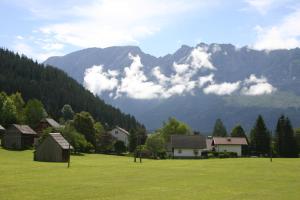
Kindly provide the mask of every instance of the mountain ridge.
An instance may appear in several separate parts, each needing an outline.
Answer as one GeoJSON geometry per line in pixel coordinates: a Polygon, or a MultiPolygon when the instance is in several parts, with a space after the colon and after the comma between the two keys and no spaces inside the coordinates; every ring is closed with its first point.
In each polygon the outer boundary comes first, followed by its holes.
{"type": "Polygon", "coordinates": [[[277,115],[284,113],[294,118],[294,123],[300,125],[300,115],[297,110],[300,106],[299,102],[300,90],[298,86],[300,83],[300,49],[264,51],[252,49],[246,46],[238,48],[231,44],[219,44],[215,43],[209,44],[201,43],[193,47],[183,45],[172,54],[166,54],[165,56],[157,57],[144,53],[139,47],[134,46],[130,46],[102,48],[92,48],[93,53],[87,52],[86,49],[74,52],[76,56],[69,60],[68,55],[57,58],[49,58],[43,63],[53,65],[65,71],[79,82],[83,84],[86,70],[94,66],[102,65],[103,73],[109,72],[105,70],[118,70],[122,77],[117,78],[120,84],[125,72],[121,72],[126,68],[131,69],[133,61],[128,54],[139,57],[142,65],[141,70],[149,83],[159,86],[157,78],[153,74],[154,67],[159,67],[161,73],[171,80],[175,78],[176,65],[182,70],[185,65],[189,65],[190,69],[193,61],[191,58],[194,50],[201,49],[201,51],[197,52],[203,66],[197,68],[188,80],[192,83],[201,78],[213,74],[213,81],[204,84],[202,87],[198,86],[195,90],[184,93],[174,95],[165,99],[134,99],[126,92],[120,97],[114,99],[111,91],[103,91],[98,95],[106,101],[126,112],[134,115],[138,118],[146,125],[148,129],[155,129],[165,120],[170,116],[174,116],[188,123],[195,129],[207,132],[211,130],[215,119],[219,117],[224,118],[225,123],[230,128],[235,124],[240,123],[244,125],[248,131],[251,127],[254,116],[260,114],[265,115],[267,124],[273,128],[277,117],[267,117],[273,112],[277,115]],[[211,94],[207,94],[204,92],[211,92],[214,88],[226,85],[226,83],[232,87],[231,83],[236,83],[240,88],[229,95],[211,94]],[[248,95],[255,89],[259,89],[258,86],[268,87],[269,91],[277,102],[270,106],[263,106],[272,98],[267,94],[254,96],[256,95],[248,95]],[[242,112],[250,112],[249,117],[243,115],[243,120],[231,115],[242,112]],[[206,118],[198,116],[197,112],[203,112],[212,116],[206,118]],[[182,108],[178,114],[176,106],[182,108]],[[195,106],[200,103],[203,107],[195,106]],[[241,98],[233,98],[236,95],[241,98]],[[98,54],[94,52],[99,50],[98,54]],[[252,103],[257,100],[258,103],[252,103]],[[203,67],[206,63],[207,67],[203,67]],[[254,85],[246,85],[250,83],[254,85]]]}

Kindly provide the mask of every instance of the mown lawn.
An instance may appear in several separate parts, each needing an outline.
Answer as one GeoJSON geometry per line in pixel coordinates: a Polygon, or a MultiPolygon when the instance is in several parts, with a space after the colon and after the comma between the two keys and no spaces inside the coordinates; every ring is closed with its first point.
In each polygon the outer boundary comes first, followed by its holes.
{"type": "Polygon", "coordinates": [[[9,151],[0,149],[0,200],[7,200],[21,199],[26,200],[49,200],[68,199],[77,200],[86,199],[109,200],[113,199],[120,200],[170,200],[199,200],[203,199],[238,200],[246,199],[263,200],[275,199],[300,200],[300,159],[274,159],[271,164],[269,159],[253,158],[194,160],[143,160],[142,164],[133,162],[132,158],[102,155],[71,156],[71,168],[68,169],[66,163],[45,163],[32,161],[32,151],[9,151]]]}

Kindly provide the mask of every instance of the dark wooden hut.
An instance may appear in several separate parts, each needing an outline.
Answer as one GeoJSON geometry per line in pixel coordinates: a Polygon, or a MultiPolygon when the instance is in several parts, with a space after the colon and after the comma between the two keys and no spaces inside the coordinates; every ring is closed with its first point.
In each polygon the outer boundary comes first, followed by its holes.
{"type": "Polygon", "coordinates": [[[28,148],[33,146],[34,142],[34,139],[37,135],[37,133],[28,126],[27,125],[23,125],[13,124],[6,130],[3,136],[2,146],[5,148],[10,149],[14,149],[19,150],[28,148]]]}
{"type": "Polygon", "coordinates": [[[35,161],[56,162],[66,162],[69,160],[70,154],[70,150],[73,150],[73,148],[63,136],[59,133],[51,133],[42,141],[41,141],[39,145],[38,144],[34,153],[34,159],[35,161]]]}
{"type": "Polygon", "coordinates": [[[39,123],[35,129],[36,133],[37,131],[38,136],[41,136],[43,132],[43,130],[50,127],[54,129],[55,130],[57,130],[63,126],[61,125],[53,119],[51,118],[44,118],[46,119],[42,119],[39,123]]]}

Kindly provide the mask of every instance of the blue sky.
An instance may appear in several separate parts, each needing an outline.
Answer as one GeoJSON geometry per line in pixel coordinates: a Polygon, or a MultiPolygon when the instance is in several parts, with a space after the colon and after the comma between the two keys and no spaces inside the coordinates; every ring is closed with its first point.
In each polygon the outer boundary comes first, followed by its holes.
{"type": "Polygon", "coordinates": [[[265,49],[294,48],[300,46],[300,2],[296,0],[204,0],[92,0],[11,0],[0,0],[0,23],[1,27],[0,38],[0,46],[14,50],[41,61],[50,56],[61,55],[84,48],[93,47],[106,47],[116,45],[139,45],[144,52],[158,56],[162,56],[168,53],[172,53],[183,44],[194,46],[199,42],[212,43],[231,43],[237,46],[247,46],[257,49],[265,49]]]}

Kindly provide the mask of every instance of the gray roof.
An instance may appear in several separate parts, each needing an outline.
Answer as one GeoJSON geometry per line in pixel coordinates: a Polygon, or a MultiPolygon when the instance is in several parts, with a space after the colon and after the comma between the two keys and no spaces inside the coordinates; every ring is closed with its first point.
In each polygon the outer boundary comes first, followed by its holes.
{"type": "Polygon", "coordinates": [[[60,124],[53,119],[51,118],[45,118],[44,120],[49,123],[49,125],[53,127],[54,128],[59,128],[62,126],[60,124]]]}
{"type": "Polygon", "coordinates": [[[62,149],[73,149],[72,145],[70,145],[68,141],[59,133],[50,133],[49,135],[55,140],[62,149]]]}
{"type": "Polygon", "coordinates": [[[116,126],[116,128],[128,135],[129,135],[129,132],[122,128],[118,126],[116,126]]]}
{"type": "Polygon", "coordinates": [[[19,130],[22,134],[36,135],[37,133],[27,125],[25,125],[13,124],[12,126],[19,130]]]}
{"type": "Polygon", "coordinates": [[[0,125],[0,132],[2,129],[2,131],[6,129],[4,127],[0,125]]]}
{"type": "Polygon", "coordinates": [[[206,149],[206,139],[204,136],[200,135],[171,135],[171,144],[172,148],[192,149],[206,149]]]}

